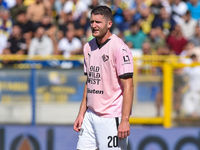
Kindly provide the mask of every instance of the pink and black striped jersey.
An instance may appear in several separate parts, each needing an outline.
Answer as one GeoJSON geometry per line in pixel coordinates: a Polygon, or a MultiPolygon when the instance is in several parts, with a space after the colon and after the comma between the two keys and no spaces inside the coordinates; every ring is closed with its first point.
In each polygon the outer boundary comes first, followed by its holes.
{"type": "Polygon", "coordinates": [[[85,44],[84,49],[84,74],[87,75],[87,104],[88,108],[95,112],[98,115],[104,117],[121,117],[122,110],[123,96],[123,90],[122,86],[120,82],[120,78],[133,75],[133,63],[132,54],[130,50],[126,44],[119,38],[113,34],[109,39],[99,46],[97,43],[96,38],[93,39],[89,42],[85,44]]]}

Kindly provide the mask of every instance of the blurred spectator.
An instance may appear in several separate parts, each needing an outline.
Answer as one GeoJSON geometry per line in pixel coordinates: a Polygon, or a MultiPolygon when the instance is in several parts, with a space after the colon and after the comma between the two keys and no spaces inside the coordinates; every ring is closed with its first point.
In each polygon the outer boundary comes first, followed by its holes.
{"type": "Polygon", "coordinates": [[[51,1],[53,4],[53,16],[56,17],[61,15],[63,7],[62,0],[51,0],[51,1]],[[55,9],[55,13],[54,11],[55,9]]]}
{"type": "Polygon", "coordinates": [[[174,29],[171,33],[167,39],[167,43],[170,47],[173,52],[177,55],[178,55],[182,52],[188,41],[186,41],[188,40],[184,38],[182,34],[181,29],[179,25],[176,25],[174,29]]]}
{"type": "MultiPolygon", "coordinates": [[[[12,33],[10,38],[8,40],[6,49],[4,49],[2,54],[5,55],[14,54],[18,55],[22,55],[26,53],[27,47],[25,40],[22,36],[20,27],[16,25],[14,25],[12,29],[12,33]]],[[[8,62],[7,60],[6,62],[8,62]]]]}
{"type": "Polygon", "coordinates": [[[36,31],[37,27],[39,27],[40,23],[42,20],[42,19],[46,12],[45,11],[45,7],[42,0],[35,0],[35,3],[28,6],[27,11],[27,19],[33,23],[33,26],[36,31]]]}
{"type": "Polygon", "coordinates": [[[151,47],[150,43],[146,42],[145,41],[142,45],[142,49],[143,55],[151,55],[152,53],[151,47]]]}
{"type": "Polygon", "coordinates": [[[171,16],[171,15],[167,13],[164,7],[163,6],[160,10],[160,15],[156,17],[156,15],[152,23],[152,28],[160,27],[164,32],[166,35],[169,35],[170,31],[172,31],[173,30],[176,23],[175,22],[171,16]]]}
{"type": "Polygon", "coordinates": [[[13,26],[12,19],[10,17],[9,10],[3,10],[1,13],[2,17],[1,15],[0,22],[0,34],[4,34],[7,38],[9,38],[12,30],[12,24],[13,26]]]}
{"type": "Polygon", "coordinates": [[[21,28],[23,36],[23,37],[26,41],[27,45],[31,44],[30,43],[30,41],[32,38],[34,30],[32,22],[27,20],[26,15],[24,11],[19,11],[17,15],[17,19],[16,24],[17,25],[21,28]]]}
{"type": "Polygon", "coordinates": [[[89,5],[88,10],[88,14],[89,12],[88,19],[90,17],[90,13],[92,9],[93,9],[99,5],[99,0],[92,0],[91,5],[89,5]]]}
{"type": "Polygon", "coordinates": [[[171,15],[172,13],[171,4],[173,0],[160,0],[162,5],[165,9],[168,15],[171,15]]]}
{"type": "Polygon", "coordinates": [[[1,55],[3,51],[6,47],[7,43],[7,38],[4,34],[0,34],[0,55],[1,55]]]}
{"type": "Polygon", "coordinates": [[[126,9],[131,9],[132,5],[133,7],[134,0],[121,0],[129,7],[126,9]]]}
{"type": "Polygon", "coordinates": [[[35,0],[23,0],[23,4],[26,6],[27,6],[31,5],[35,3],[35,0]]]}
{"type": "Polygon", "coordinates": [[[185,47],[184,49],[180,54],[181,57],[179,58],[182,60],[179,60],[183,63],[188,63],[189,62],[190,64],[191,60],[191,59],[187,57],[191,55],[191,52],[190,52],[194,47],[195,46],[193,42],[189,41],[188,42],[185,47]]]}
{"type": "Polygon", "coordinates": [[[125,35],[125,39],[126,43],[130,43],[132,46],[132,48],[137,49],[141,49],[142,45],[142,44],[144,41],[146,37],[146,36],[140,29],[138,24],[136,23],[132,23],[131,28],[130,26],[131,34],[132,35],[126,36],[125,35]]]}
{"type": "Polygon", "coordinates": [[[54,47],[54,53],[56,53],[57,49],[58,42],[63,36],[62,34],[60,38],[60,35],[59,30],[57,26],[52,24],[51,17],[46,15],[42,18],[41,24],[40,22],[40,27],[43,27],[45,30],[45,34],[50,37],[53,43],[54,47]]]}
{"type": "Polygon", "coordinates": [[[162,56],[166,55],[167,56],[171,54],[171,49],[166,45],[162,45],[164,46],[159,46],[157,50],[157,55],[164,55],[162,56]]]}
{"type": "Polygon", "coordinates": [[[0,0],[0,11],[4,10],[8,10],[8,6],[6,2],[4,1],[6,0],[0,0]]]}
{"type": "Polygon", "coordinates": [[[53,17],[52,16],[52,12],[53,4],[55,2],[52,2],[56,0],[42,0],[45,8],[45,15],[53,17]]]}
{"type": "Polygon", "coordinates": [[[151,12],[156,16],[159,16],[160,14],[160,9],[163,7],[160,0],[152,0],[152,3],[150,7],[151,8],[151,12]]]}
{"type": "Polygon", "coordinates": [[[200,19],[200,4],[199,0],[189,0],[187,3],[188,9],[191,13],[192,18],[196,19],[196,20],[200,19]]]}
{"type": "MultiPolygon", "coordinates": [[[[155,73],[155,69],[156,68],[152,67],[151,60],[147,59],[145,59],[147,57],[144,57],[144,60],[143,59],[141,67],[138,67],[138,73],[144,75],[153,75],[155,73]]],[[[152,55],[152,52],[150,43],[146,42],[145,41],[142,45],[142,50],[143,56],[145,56],[148,55],[146,56],[152,55]]]]}
{"type": "Polygon", "coordinates": [[[111,7],[112,3],[113,5],[113,0],[101,0],[102,1],[98,3],[101,5],[104,5],[110,7],[111,7]]]}
{"type": "Polygon", "coordinates": [[[17,17],[18,13],[24,11],[22,12],[26,12],[27,7],[23,5],[23,0],[16,0],[16,5],[10,9],[11,16],[14,22],[18,21],[17,20],[17,17]]]}
{"type": "Polygon", "coordinates": [[[111,7],[113,14],[113,19],[116,24],[120,24],[123,20],[123,9],[125,9],[122,5],[122,9],[120,6],[121,2],[121,0],[115,0],[113,5],[111,5],[111,7]]]}
{"type": "Polygon", "coordinates": [[[92,10],[100,4],[99,1],[100,0],[91,0],[91,3],[88,7],[87,13],[87,17],[90,18],[91,12],[92,10]]]}
{"type": "Polygon", "coordinates": [[[88,42],[94,38],[92,35],[92,33],[91,29],[88,29],[86,32],[85,40],[83,42],[83,46],[85,41],[85,43],[88,42]]]}
{"type": "Polygon", "coordinates": [[[5,2],[6,2],[9,9],[15,6],[16,4],[16,0],[5,0],[5,2]]]}
{"type": "Polygon", "coordinates": [[[167,37],[169,36],[167,35],[166,35],[164,31],[163,32],[162,28],[158,27],[156,28],[155,28],[157,36],[163,40],[164,40],[165,43],[167,37]]]}
{"type": "Polygon", "coordinates": [[[67,26],[69,23],[73,23],[74,22],[73,17],[71,12],[69,13],[63,14],[62,18],[59,20],[59,24],[58,27],[59,25],[59,30],[62,31],[63,35],[65,34],[68,29],[67,30],[67,26]]]}
{"type": "Polygon", "coordinates": [[[161,38],[160,37],[157,32],[157,29],[153,28],[152,28],[149,34],[145,40],[145,42],[146,42],[150,43],[151,47],[152,50],[155,51],[159,48],[157,47],[164,46],[165,45],[165,41],[161,38]]]}
{"type": "Polygon", "coordinates": [[[80,40],[78,38],[74,37],[74,32],[71,28],[70,30],[66,31],[66,37],[63,38],[59,41],[58,46],[59,54],[63,54],[65,57],[69,57],[69,56],[78,54],[82,54],[82,44],[80,40]]]}
{"type": "Polygon", "coordinates": [[[185,15],[184,14],[182,18],[180,18],[179,23],[178,23],[181,29],[181,31],[183,35],[186,39],[190,39],[194,34],[195,32],[195,28],[197,24],[197,21],[195,19],[191,18],[190,12],[188,10],[185,15]]]}
{"type": "Polygon", "coordinates": [[[51,17],[47,15],[46,15],[44,16],[43,16],[39,25],[40,26],[44,28],[45,30],[45,31],[49,32],[51,29],[52,31],[52,29],[54,26],[51,21],[51,17]]]}
{"type": "Polygon", "coordinates": [[[133,18],[129,9],[127,9],[123,11],[123,15],[124,19],[123,22],[121,22],[118,26],[119,29],[121,33],[125,36],[130,35],[130,27],[133,22],[133,18]]]}
{"type": "Polygon", "coordinates": [[[142,11],[141,17],[138,21],[138,24],[140,24],[140,27],[142,31],[146,34],[150,34],[149,33],[151,30],[152,23],[154,19],[154,17],[155,17],[153,13],[151,13],[151,11],[149,7],[145,7],[147,8],[144,8],[143,13],[142,11]]]}
{"type": "MultiPolygon", "coordinates": [[[[174,79],[173,88],[173,108],[177,115],[181,114],[180,113],[181,105],[182,94],[182,90],[185,84],[184,83],[183,77],[182,74],[182,70],[180,69],[174,69],[174,73],[173,77],[174,79]]],[[[160,89],[156,96],[156,101],[157,115],[159,116],[161,115],[161,111],[160,111],[162,106],[163,100],[163,83],[161,80],[160,89]]],[[[158,48],[157,53],[159,55],[164,55],[168,57],[170,57],[171,51],[169,47],[167,46],[162,46],[158,48]]],[[[163,68],[161,67],[157,67],[155,72],[158,74],[162,75],[163,73],[163,68]]],[[[162,64],[165,61],[161,61],[162,64]]]]}
{"type": "Polygon", "coordinates": [[[73,17],[73,20],[76,20],[81,18],[81,16],[87,16],[87,11],[88,7],[83,1],[75,0],[69,0],[64,4],[63,11],[67,14],[71,12],[73,17]]]}
{"type": "MultiPolygon", "coordinates": [[[[80,0],[82,1],[88,6],[90,6],[92,4],[92,0],[80,0]]],[[[98,0],[100,2],[103,0],[98,0]]]]}
{"type": "Polygon", "coordinates": [[[173,83],[173,108],[176,113],[176,115],[180,115],[181,110],[181,106],[182,100],[183,92],[182,92],[185,86],[185,82],[184,77],[182,71],[183,70],[179,68],[178,70],[177,68],[173,70],[174,73],[173,78],[174,76],[173,83]]]}
{"type": "Polygon", "coordinates": [[[179,23],[180,18],[185,14],[188,9],[188,8],[185,2],[180,0],[174,0],[173,4],[172,5],[172,15],[173,19],[177,22],[175,23],[179,23]]]}
{"type": "Polygon", "coordinates": [[[71,12],[67,14],[65,14],[65,17],[63,21],[64,21],[63,23],[59,25],[59,30],[63,36],[64,38],[64,35],[68,29],[69,28],[73,28],[74,32],[74,35],[77,37],[81,38],[86,32],[90,25],[90,21],[87,17],[83,17],[79,20],[80,19],[76,20],[73,20],[73,17],[71,12]]]}
{"type": "Polygon", "coordinates": [[[141,19],[142,16],[140,15],[143,14],[143,10],[148,7],[146,3],[145,4],[145,0],[135,0],[133,4],[130,9],[130,13],[132,17],[133,16],[134,21],[136,22],[140,19],[141,19]]]}
{"type": "MultiPolygon", "coordinates": [[[[198,66],[194,66],[196,67],[188,67],[184,69],[184,73],[188,76],[188,82],[189,88],[188,92],[184,95],[183,99],[182,108],[185,115],[189,117],[198,117],[200,114],[200,77],[199,79],[200,73],[200,67],[198,66]]],[[[196,55],[194,54],[189,57],[191,58],[193,63],[196,63],[198,61],[196,55]]]]}
{"type": "MultiPolygon", "coordinates": [[[[161,114],[161,109],[163,101],[163,83],[161,80],[160,85],[160,89],[157,93],[156,95],[156,99],[155,103],[156,101],[157,116],[160,116],[161,114]]],[[[157,50],[157,54],[162,56],[163,55],[169,56],[170,55],[170,51],[171,51],[169,47],[165,45],[161,46],[159,46],[157,50]]],[[[163,68],[161,67],[156,67],[156,71],[155,71],[157,75],[163,75],[163,68]]],[[[161,65],[163,62],[164,61],[160,61],[161,65]]]]}
{"type": "Polygon", "coordinates": [[[191,49],[188,51],[188,56],[190,56],[194,54],[195,56],[196,54],[197,61],[200,62],[200,47],[195,47],[191,49]]]}
{"type": "Polygon", "coordinates": [[[38,27],[35,33],[35,37],[32,39],[29,47],[28,54],[30,56],[35,55],[39,55],[43,56],[48,55],[52,55],[53,53],[53,43],[51,39],[45,34],[45,29],[42,27],[38,27]]]}
{"type": "Polygon", "coordinates": [[[195,28],[195,33],[194,31],[195,34],[191,37],[190,41],[194,43],[195,46],[200,46],[200,27],[198,24],[195,28]]]}

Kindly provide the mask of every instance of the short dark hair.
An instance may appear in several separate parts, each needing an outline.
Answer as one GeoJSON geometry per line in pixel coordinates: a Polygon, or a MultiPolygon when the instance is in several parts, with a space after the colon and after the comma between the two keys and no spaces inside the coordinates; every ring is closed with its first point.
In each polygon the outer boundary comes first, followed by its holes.
{"type": "Polygon", "coordinates": [[[21,10],[17,12],[17,15],[25,14],[27,13],[23,10],[21,10]]]}
{"type": "Polygon", "coordinates": [[[191,15],[191,13],[188,9],[185,14],[186,15],[191,15]]]}
{"type": "Polygon", "coordinates": [[[91,16],[92,14],[97,15],[102,15],[106,18],[110,20],[112,20],[113,15],[112,17],[112,11],[109,7],[105,6],[99,6],[95,7],[91,12],[91,16]]]}
{"type": "Polygon", "coordinates": [[[190,56],[191,59],[196,59],[198,57],[194,54],[193,54],[191,55],[190,56]]]}

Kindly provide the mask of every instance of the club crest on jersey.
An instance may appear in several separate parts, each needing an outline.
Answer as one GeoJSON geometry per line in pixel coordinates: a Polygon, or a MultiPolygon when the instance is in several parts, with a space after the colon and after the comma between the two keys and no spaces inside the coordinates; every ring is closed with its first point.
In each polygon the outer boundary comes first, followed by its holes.
{"type": "Polygon", "coordinates": [[[106,62],[109,58],[109,56],[104,54],[102,56],[103,61],[106,62]]]}

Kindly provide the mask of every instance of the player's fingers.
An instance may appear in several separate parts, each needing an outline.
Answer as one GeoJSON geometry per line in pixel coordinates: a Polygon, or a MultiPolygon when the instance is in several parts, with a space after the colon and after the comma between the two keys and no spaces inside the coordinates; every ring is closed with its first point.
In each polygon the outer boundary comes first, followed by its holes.
{"type": "Polygon", "coordinates": [[[121,132],[118,132],[118,137],[120,141],[122,136],[121,133],[121,132]]]}
{"type": "Polygon", "coordinates": [[[123,131],[121,134],[121,138],[124,139],[125,137],[125,133],[123,131]]]}
{"type": "Polygon", "coordinates": [[[80,131],[79,126],[80,122],[79,124],[79,121],[76,121],[74,124],[74,129],[77,133],[78,132],[80,131]]]}
{"type": "Polygon", "coordinates": [[[79,131],[81,128],[82,123],[80,123],[79,121],[78,127],[79,131]]]}
{"type": "Polygon", "coordinates": [[[128,131],[127,134],[128,137],[130,135],[130,131],[128,131]]]}
{"type": "Polygon", "coordinates": [[[74,123],[74,129],[77,133],[78,132],[77,123],[74,123]]]}
{"type": "Polygon", "coordinates": [[[124,133],[124,137],[125,139],[128,135],[127,131],[125,131],[124,133]]]}

